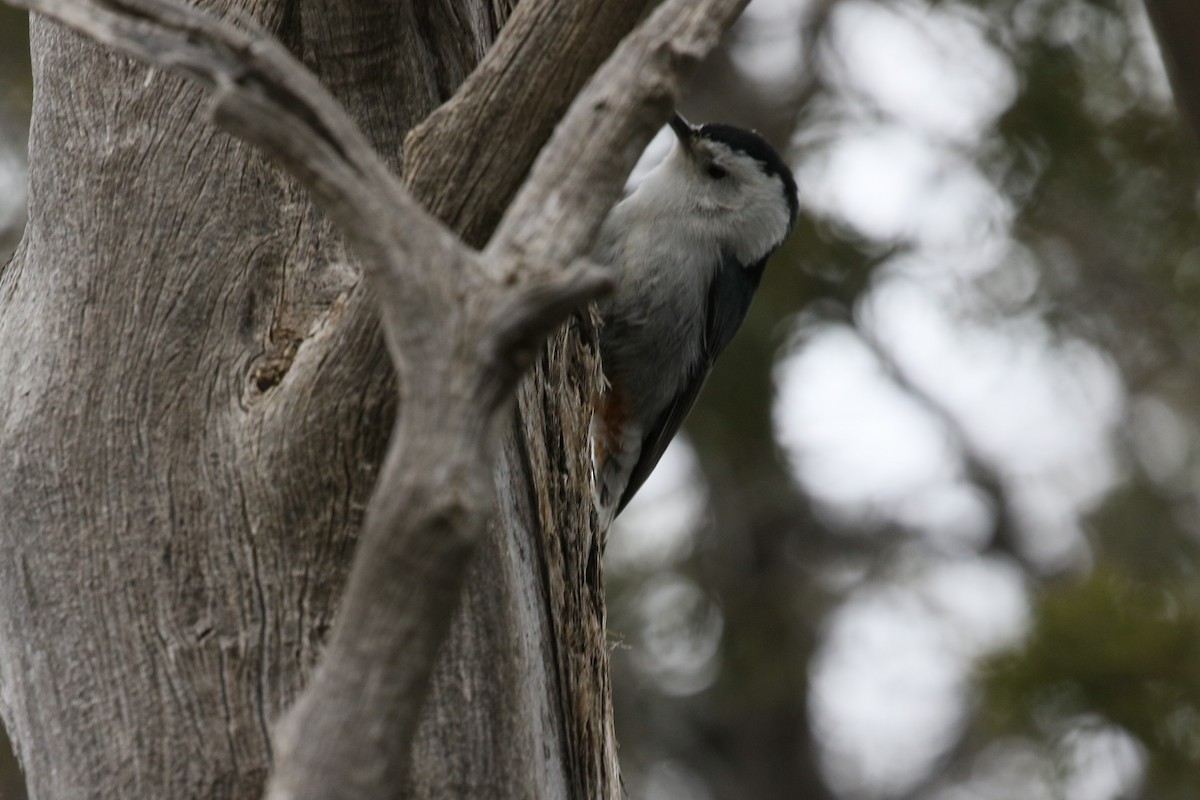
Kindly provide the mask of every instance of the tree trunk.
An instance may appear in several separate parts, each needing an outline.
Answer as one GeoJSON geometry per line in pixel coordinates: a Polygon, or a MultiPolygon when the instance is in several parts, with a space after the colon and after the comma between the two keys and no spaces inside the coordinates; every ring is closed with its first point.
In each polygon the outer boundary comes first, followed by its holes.
{"type": "MultiPolygon", "coordinates": [[[[272,723],[295,698],[329,627],[395,414],[392,372],[372,315],[362,315],[363,332],[341,331],[338,318],[362,290],[354,260],[339,234],[299,187],[256,151],[204,122],[202,91],[173,76],[131,62],[35,16],[31,31],[37,94],[31,136],[30,224],[17,255],[0,276],[0,448],[5,460],[0,497],[0,664],[4,709],[34,797],[260,797],[270,765],[272,723]],[[314,369],[310,383],[285,385],[284,377],[314,341],[333,335],[360,344],[314,369]]],[[[570,699],[565,697],[542,551],[539,499],[528,487],[554,484],[566,441],[518,420],[497,465],[499,520],[478,554],[421,725],[412,797],[564,797],[577,778],[571,765],[570,699]]],[[[463,3],[245,3],[241,9],[277,36],[329,87],[395,169],[405,133],[451,94],[492,42],[509,4],[482,1],[463,3]]],[[[579,427],[586,412],[578,394],[591,373],[575,369],[576,386],[535,381],[529,393],[579,427]]],[[[543,361],[543,372],[562,376],[579,359],[577,325],[543,361]]],[[[586,478],[574,464],[563,489],[586,498],[586,478]]],[[[606,710],[605,683],[585,686],[600,713],[606,710]]],[[[605,733],[611,720],[603,713],[593,723],[605,733]]]]}

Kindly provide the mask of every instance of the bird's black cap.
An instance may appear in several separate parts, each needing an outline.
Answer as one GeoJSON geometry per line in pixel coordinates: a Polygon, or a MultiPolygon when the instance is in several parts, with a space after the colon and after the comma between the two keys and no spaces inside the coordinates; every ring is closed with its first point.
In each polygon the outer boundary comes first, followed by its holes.
{"type": "MultiPolygon", "coordinates": [[[[743,153],[758,162],[766,174],[778,176],[783,184],[792,223],[794,224],[798,211],[797,186],[792,172],[775,149],[757,133],[733,126],[719,123],[708,123],[694,130],[694,137],[722,143],[732,150],[743,153]]],[[[672,122],[673,129],[676,123],[672,122]]]]}

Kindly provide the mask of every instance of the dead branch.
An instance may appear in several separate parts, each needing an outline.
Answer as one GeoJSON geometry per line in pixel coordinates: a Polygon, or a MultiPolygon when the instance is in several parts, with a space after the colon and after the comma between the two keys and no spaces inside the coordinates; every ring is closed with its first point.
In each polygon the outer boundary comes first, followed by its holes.
{"type": "Polygon", "coordinates": [[[454,95],[406,136],[404,150],[404,177],[412,193],[472,246],[482,246],[527,174],[532,163],[577,92],[636,22],[646,5],[645,0],[525,0],[519,4],[483,60],[454,95]]]}

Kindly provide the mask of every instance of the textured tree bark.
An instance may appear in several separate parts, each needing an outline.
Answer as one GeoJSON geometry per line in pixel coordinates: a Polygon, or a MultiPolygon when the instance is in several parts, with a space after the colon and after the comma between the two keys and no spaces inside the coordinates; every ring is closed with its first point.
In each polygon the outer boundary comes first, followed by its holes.
{"type": "MultiPolygon", "coordinates": [[[[486,251],[475,255],[425,217],[385,175],[400,162],[400,138],[461,83],[505,21],[507,3],[243,3],[233,12],[274,32],[341,102],[385,162],[299,84],[292,95],[270,52],[248,45],[207,51],[187,14],[170,19],[166,38],[149,36],[151,1],[45,2],[42,6],[105,40],[214,85],[218,119],[272,151],[310,193],[247,146],[203,124],[204,94],[168,74],[135,65],[38,18],[32,26],[36,99],[31,140],[30,226],[14,260],[0,272],[0,549],[0,701],[35,797],[246,797],[260,795],[270,764],[274,720],[298,697],[324,642],[326,654],[275,743],[284,758],[271,796],[610,797],[617,795],[597,540],[592,529],[584,439],[597,369],[587,315],[553,336],[520,396],[520,417],[494,459],[500,410],[538,329],[598,288],[587,272],[559,274],[586,246],[629,166],[672,102],[679,70],[710,48],[744,2],[671,3],[578,102],[486,251]],[[465,566],[491,510],[494,521],[468,575],[465,566]],[[286,125],[253,118],[272,108],[295,115],[286,125]],[[430,690],[428,672],[458,605],[430,690]],[[265,72],[237,66],[264,54],[265,72]],[[386,338],[369,309],[378,299],[386,338]],[[400,367],[398,394],[387,355],[400,367]],[[334,221],[357,247],[349,252],[334,221]]],[[[502,152],[517,166],[486,177],[442,159],[411,159],[418,197],[478,239],[513,195],[541,142],[524,140],[502,152]],[[478,189],[467,212],[427,198],[442,174],[450,186],[478,189]]],[[[571,71],[548,57],[511,71],[500,64],[484,92],[464,93],[456,110],[484,119],[525,81],[555,88],[530,137],[542,137],[607,49],[594,47],[571,71]]],[[[611,42],[634,20],[628,4],[579,3],[583,15],[545,14],[549,1],[525,0],[521,11],[550,22],[512,27],[529,41],[602,21],[611,42]]],[[[423,129],[426,154],[463,133],[459,123],[423,129]]]]}
{"type": "MultiPolygon", "coordinates": [[[[35,16],[31,29],[37,95],[31,133],[31,217],[22,246],[0,280],[0,395],[5,479],[0,490],[0,648],[4,706],[33,797],[259,797],[271,762],[271,723],[296,695],[331,622],[394,414],[393,378],[377,332],[354,357],[316,364],[308,384],[283,392],[280,384],[309,348],[331,337],[357,283],[357,270],[329,222],[298,186],[251,148],[204,123],[202,91],[173,76],[129,62],[35,16]]],[[[380,150],[398,163],[402,134],[437,105],[437,58],[410,57],[427,52],[409,4],[356,4],[337,19],[330,5],[257,3],[239,7],[289,44],[328,84],[380,150]]],[[[488,46],[462,32],[467,51],[488,46]]],[[[480,2],[473,14],[490,18],[490,4],[480,2]]]]}

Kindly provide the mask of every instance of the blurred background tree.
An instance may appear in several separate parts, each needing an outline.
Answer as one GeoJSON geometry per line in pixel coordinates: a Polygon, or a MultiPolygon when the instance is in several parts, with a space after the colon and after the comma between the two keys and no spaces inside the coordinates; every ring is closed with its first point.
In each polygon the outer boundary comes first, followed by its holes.
{"type": "MultiPolygon", "coordinates": [[[[741,800],[745,798],[989,800],[1191,798],[1200,784],[1200,401],[1200,232],[1195,141],[1181,125],[1142,4],[1128,0],[754,0],[722,51],[700,69],[683,111],[700,121],[719,119],[757,128],[786,151],[800,182],[802,216],[792,239],[771,265],[746,327],[720,362],[683,436],[610,536],[607,562],[618,730],[628,795],[639,800],[741,800]]],[[[30,92],[24,16],[0,7],[0,259],[16,246],[23,221],[23,156],[30,92]]],[[[0,762],[0,799],[20,796],[11,760],[0,762]]],[[[646,155],[662,157],[664,137],[646,155]]]]}

